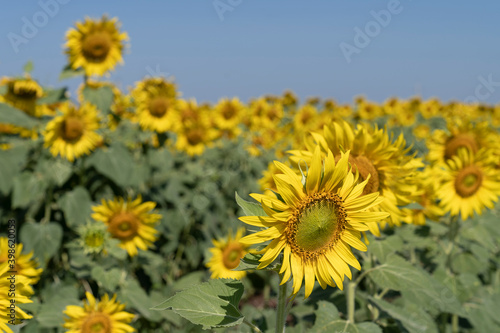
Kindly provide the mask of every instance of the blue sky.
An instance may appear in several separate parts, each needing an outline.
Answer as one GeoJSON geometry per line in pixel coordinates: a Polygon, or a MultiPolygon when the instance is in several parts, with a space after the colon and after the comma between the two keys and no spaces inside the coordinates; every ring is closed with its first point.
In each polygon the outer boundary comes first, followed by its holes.
{"type": "Polygon", "coordinates": [[[292,89],[302,98],[318,96],[348,103],[359,94],[380,102],[392,96],[404,98],[418,94],[425,98],[436,96],[446,101],[453,99],[463,100],[478,95],[483,102],[496,103],[500,100],[500,22],[500,1],[389,0],[385,1],[347,0],[340,1],[324,0],[249,0],[117,1],[40,0],[36,1],[9,1],[0,21],[0,75],[18,75],[28,60],[34,60],[35,69],[33,74],[42,84],[57,87],[68,85],[74,90],[80,80],[58,81],[58,74],[67,61],[62,49],[65,31],[86,16],[99,17],[105,13],[119,18],[130,37],[130,48],[124,56],[125,64],[112,73],[111,80],[125,89],[155,70],[173,75],[184,98],[194,97],[200,101],[214,101],[223,96],[238,96],[244,100],[265,94],[280,94],[286,89],[292,89]],[[23,37],[25,21],[34,22],[35,16],[39,21],[38,31],[18,45],[17,54],[8,38],[14,34],[23,37]],[[44,23],[41,4],[58,3],[57,12],[44,23]],[[366,34],[368,29],[369,45],[356,44],[356,30],[366,34]],[[372,13],[389,12],[389,7],[397,9],[379,24],[372,13]],[[340,45],[349,45],[357,49],[347,62],[340,45]],[[475,94],[479,85],[481,94],[475,94]],[[491,82],[484,87],[485,80],[491,82]]]}

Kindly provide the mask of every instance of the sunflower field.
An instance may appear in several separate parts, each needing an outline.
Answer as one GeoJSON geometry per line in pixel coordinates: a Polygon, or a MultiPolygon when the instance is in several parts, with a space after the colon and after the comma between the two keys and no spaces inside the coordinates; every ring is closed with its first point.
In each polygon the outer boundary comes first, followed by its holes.
{"type": "Polygon", "coordinates": [[[34,64],[28,63],[18,76],[0,79],[0,332],[69,332],[73,333],[170,332],[336,332],[362,333],[399,332],[500,332],[500,280],[500,105],[468,104],[415,97],[407,100],[393,98],[379,104],[360,97],[350,104],[338,104],[332,99],[310,98],[301,102],[292,91],[242,101],[237,98],[222,98],[214,105],[183,98],[173,78],[147,77],[123,92],[105,76],[123,61],[122,54],[130,44],[116,17],[86,18],[67,31],[64,49],[68,61],[59,79],[78,78],[82,80],[75,97],[66,88],[42,87],[31,74],[34,64]]]}

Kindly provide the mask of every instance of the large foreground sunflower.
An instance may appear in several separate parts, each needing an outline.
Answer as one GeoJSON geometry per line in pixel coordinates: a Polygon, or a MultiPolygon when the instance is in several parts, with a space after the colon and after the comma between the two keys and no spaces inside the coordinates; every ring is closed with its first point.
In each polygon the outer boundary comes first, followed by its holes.
{"type": "MultiPolygon", "coordinates": [[[[400,225],[404,218],[400,207],[409,204],[413,200],[412,196],[416,189],[414,178],[418,173],[418,168],[424,165],[407,152],[409,151],[402,135],[393,141],[386,130],[374,128],[366,124],[360,125],[354,130],[346,121],[336,121],[324,127],[323,133],[312,133],[312,137],[305,141],[305,149],[301,148],[291,151],[290,159],[296,166],[302,161],[309,163],[316,145],[319,145],[324,157],[329,149],[338,160],[343,149],[351,151],[349,159],[354,171],[358,170],[361,181],[370,178],[364,189],[365,194],[380,192],[381,196],[385,198],[381,205],[372,209],[390,212],[390,217],[386,220],[381,222],[381,227],[385,226],[386,222],[390,225],[400,225]]],[[[370,224],[370,230],[374,235],[379,236],[379,230],[377,224],[370,224]]]]}
{"type": "Polygon", "coordinates": [[[293,170],[276,160],[276,166],[284,173],[274,176],[280,200],[274,195],[251,194],[253,198],[260,202],[267,216],[248,216],[239,218],[245,223],[265,229],[245,237],[239,241],[244,244],[258,244],[271,241],[262,251],[263,255],[257,268],[265,268],[283,252],[283,260],[280,272],[282,276],[281,284],[286,283],[293,275],[293,294],[297,293],[305,279],[305,298],[311,294],[316,279],[323,289],[328,285],[343,288],[344,275],[353,278],[348,264],[360,270],[360,264],[351,251],[351,246],[365,252],[368,247],[360,240],[362,232],[368,230],[368,224],[377,222],[389,215],[385,212],[365,212],[370,208],[379,204],[382,200],[377,191],[363,196],[363,191],[368,182],[368,179],[357,185],[358,174],[354,175],[349,168],[349,152],[343,154],[336,165],[333,153],[329,150],[323,166],[319,147],[313,154],[304,185],[293,170]]]}
{"type": "Polygon", "coordinates": [[[175,129],[179,124],[179,118],[177,110],[177,96],[176,87],[174,83],[169,82],[162,78],[150,78],[138,83],[131,94],[137,107],[136,111],[138,121],[143,129],[155,131],[160,133],[175,129]]]}
{"type": "Polygon", "coordinates": [[[71,28],[66,35],[66,53],[69,58],[69,63],[72,69],[83,68],[87,76],[96,75],[101,76],[108,71],[113,70],[117,63],[123,63],[122,54],[125,46],[124,42],[129,39],[126,32],[120,32],[117,18],[108,19],[105,15],[100,19],[85,18],[84,22],[76,22],[76,28],[71,28]]]}
{"type": "Polygon", "coordinates": [[[64,318],[65,322],[63,326],[67,329],[67,333],[123,333],[136,332],[132,326],[128,325],[135,316],[132,314],[124,311],[125,305],[116,301],[116,294],[110,299],[107,293],[98,303],[93,295],[86,291],[87,300],[84,303],[83,307],[72,305],[68,305],[63,312],[69,318],[64,318]]]}
{"type": "Polygon", "coordinates": [[[246,271],[233,271],[234,268],[238,267],[241,258],[243,258],[248,252],[248,246],[244,245],[239,242],[245,232],[245,228],[239,228],[234,236],[232,235],[232,231],[230,230],[226,238],[222,238],[218,240],[212,240],[214,247],[210,248],[209,250],[212,255],[211,259],[207,262],[206,266],[210,269],[212,279],[223,278],[240,279],[246,276],[246,271]]]}
{"type": "Polygon", "coordinates": [[[462,148],[438,170],[437,179],[441,181],[437,193],[441,206],[453,216],[460,214],[463,220],[473,216],[474,212],[480,215],[485,207],[492,208],[500,195],[500,174],[491,165],[489,152],[484,149],[480,150],[476,155],[469,150],[462,148]]]}
{"type": "Polygon", "coordinates": [[[6,261],[5,263],[0,263],[0,332],[14,333],[6,324],[20,324],[22,319],[29,319],[33,317],[20,309],[16,304],[21,304],[32,303],[32,301],[27,297],[33,293],[33,289],[29,286],[29,279],[21,275],[15,277],[15,296],[12,297],[11,285],[12,281],[9,279],[11,275],[9,265],[6,261]],[[11,300],[14,300],[15,311],[12,314],[10,306],[12,306],[11,300]]]}
{"type": "MultiPolygon", "coordinates": [[[[15,250],[15,268],[12,270],[17,272],[17,275],[21,275],[27,277],[31,285],[37,283],[43,270],[42,268],[37,268],[38,265],[36,260],[33,257],[33,252],[26,254],[22,254],[23,247],[23,243],[17,243],[15,250]]],[[[0,237],[0,264],[9,261],[9,252],[10,248],[8,242],[8,238],[4,237],[0,237]]]]}
{"type": "Polygon", "coordinates": [[[62,104],[59,109],[63,114],[56,117],[47,124],[44,134],[45,138],[44,146],[50,149],[53,156],[59,155],[71,161],[83,155],[89,154],[98,144],[102,139],[100,135],[95,132],[99,127],[98,111],[94,105],[88,103],[81,105],[79,109],[67,102],[62,104]]]}
{"type": "Polygon", "coordinates": [[[157,237],[157,231],[154,227],[162,216],[152,212],[156,205],[154,202],[143,202],[140,195],[134,200],[129,199],[126,201],[122,198],[116,198],[113,200],[102,200],[101,205],[92,207],[93,211],[92,218],[97,221],[100,221],[106,224],[111,235],[121,241],[120,246],[127,251],[130,256],[134,256],[138,254],[137,248],[145,251],[152,246],[157,237]]]}

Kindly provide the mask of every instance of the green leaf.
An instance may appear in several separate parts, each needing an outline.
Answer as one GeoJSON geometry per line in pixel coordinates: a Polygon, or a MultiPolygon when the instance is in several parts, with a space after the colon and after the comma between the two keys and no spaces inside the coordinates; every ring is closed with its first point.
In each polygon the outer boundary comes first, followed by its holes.
{"type": "Polygon", "coordinates": [[[113,103],[114,99],[114,95],[112,90],[110,86],[103,86],[96,89],[88,86],[85,86],[82,92],[83,98],[85,102],[89,102],[94,105],[103,113],[108,113],[110,108],[113,103]]]}
{"type": "Polygon", "coordinates": [[[267,216],[267,215],[260,204],[246,201],[239,196],[237,192],[235,192],[235,195],[236,201],[238,205],[243,211],[246,217],[247,216],[267,216]]]}
{"type": "Polygon", "coordinates": [[[382,329],[377,325],[375,323],[369,322],[365,322],[357,324],[356,323],[356,328],[357,328],[359,333],[382,333],[382,329]]]}
{"type": "Polygon", "coordinates": [[[52,104],[63,101],[67,99],[66,94],[67,88],[61,88],[59,89],[48,89],[44,90],[45,95],[37,100],[37,104],[39,105],[48,104],[52,104]]]}
{"type": "Polygon", "coordinates": [[[186,319],[195,324],[202,325],[204,329],[208,329],[216,327],[229,327],[241,324],[244,318],[237,308],[243,292],[243,286],[241,282],[233,280],[223,279],[216,279],[180,292],[153,308],[155,310],[172,310],[186,319]]]}
{"type": "Polygon", "coordinates": [[[53,184],[58,186],[62,186],[69,178],[73,172],[72,164],[66,160],[59,158],[53,159],[43,159],[37,164],[36,171],[41,174],[49,180],[53,184]]]}
{"type": "Polygon", "coordinates": [[[85,223],[90,218],[92,201],[90,195],[84,187],[78,186],[71,191],[67,192],[58,200],[58,204],[61,208],[64,214],[66,223],[69,227],[74,228],[85,223]]]}
{"type": "Polygon", "coordinates": [[[20,110],[9,105],[4,103],[0,103],[0,123],[4,124],[8,124],[30,129],[35,127],[40,123],[37,119],[29,116],[21,110],[20,110]]]}
{"type": "Polygon", "coordinates": [[[36,319],[40,325],[40,327],[49,328],[61,327],[64,322],[64,316],[63,311],[67,305],[78,305],[81,303],[77,298],[77,289],[72,286],[62,286],[60,284],[54,284],[44,290],[44,295],[46,295],[42,304],[40,312],[36,315],[36,319]]]}
{"type": "Polygon", "coordinates": [[[33,70],[33,63],[32,61],[28,61],[24,66],[23,69],[26,74],[30,74],[33,70]]]}
{"type": "Polygon", "coordinates": [[[110,179],[118,185],[127,186],[130,184],[130,180],[133,175],[134,165],[134,161],[128,150],[122,144],[116,143],[111,146],[107,149],[99,149],[87,159],[88,165],[95,167],[97,171],[110,179]]]}
{"type": "Polygon", "coordinates": [[[161,320],[161,315],[151,309],[152,302],[146,293],[141,287],[138,282],[134,280],[131,280],[121,287],[120,297],[121,297],[123,302],[129,306],[135,308],[143,316],[147,319],[155,322],[161,320]]]}
{"type": "Polygon", "coordinates": [[[103,287],[110,292],[114,292],[120,281],[122,275],[122,271],[117,268],[112,268],[105,271],[103,267],[99,266],[95,266],[91,271],[91,276],[99,285],[103,287]]]}
{"type": "Polygon", "coordinates": [[[388,315],[397,320],[411,333],[417,333],[430,332],[428,333],[439,332],[434,322],[433,318],[419,307],[412,304],[405,304],[405,307],[397,306],[380,299],[369,296],[369,300],[377,306],[381,310],[387,313],[388,315]]]}
{"type": "Polygon", "coordinates": [[[401,249],[403,245],[403,240],[397,235],[393,235],[389,236],[384,239],[380,240],[376,239],[373,235],[368,235],[369,241],[368,250],[373,253],[378,260],[382,263],[385,262],[387,256],[401,249]]]}
{"type": "Polygon", "coordinates": [[[40,264],[44,266],[58,251],[60,247],[63,233],[62,227],[58,224],[54,222],[44,224],[31,222],[27,222],[21,229],[20,234],[20,238],[27,252],[34,251],[34,257],[38,258],[40,264]]]}
{"type": "Polygon", "coordinates": [[[316,314],[316,318],[314,326],[309,331],[315,333],[326,332],[340,332],[351,333],[359,332],[355,325],[344,320],[340,318],[339,312],[333,304],[329,302],[323,301],[318,301],[318,308],[315,313],[316,314]]]}
{"type": "Polygon", "coordinates": [[[70,65],[68,65],[64,67],[62,72],[60,73],[59,78],[60,81],[63,80],[72,78],[80,76],[83,76],[85,72],[83,68],[80,68],[76,70],[72,69],[70,65]]]}
{"type": "Polygon", "coordinates": [[[45,195],[45,191],[48,186],[47,180],[43,174],[37,174],[30,172],[26,171],[21,174],[15,177],[13,183],[12,206],[14,208],[26,208],[31,204],[36,201],[41,201],[45,195]]]}
{"type": "Polygon", "coordinates": [[[241,259],[239,265],[234,269],[232,270],[239,271],[250,271],[257,270],[257,268],[260,263],[259,259],[263,256],[262,255],[252,254],[253,253],[248,253],[242,258],[241,259]]]}
{"type": "Polygon", "coordinates": [[[488,267],[480,263],[472,254],[468,253],[460,253],[453,257],[451,264],[453,271],[459,273],[465,273],[478,274],[482,272],[488,268],[488,267]]]}
{"type": "Polygon", "coordinates": [[[18,146],[8,150],[0,150],[0,191],[3,195],[7,195],[12,189],[13,181],[15,177],[22,169],[22,164],[25,162],[28,151],[27,147],[23,146],[18,146]]]}
{"type": "Polygon", "coordinates": [[[400,291],[409,299],[423,306],[434,308],[442,311],[460,314],[462,313],[461,304],[451,290],[423,270],[414,266],[397,255],[393,254],[387,257],[387,261],[382,265],[374,267],[372,272],[368,273],[371,279],[380,287],[400,291]]]}

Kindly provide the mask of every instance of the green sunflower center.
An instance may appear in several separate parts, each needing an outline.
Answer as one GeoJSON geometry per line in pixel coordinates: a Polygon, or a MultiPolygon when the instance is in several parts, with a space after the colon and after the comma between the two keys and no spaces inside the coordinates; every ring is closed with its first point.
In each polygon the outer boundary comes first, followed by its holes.
{"type": "Polygon", "coordinates": [[[103,234],[99,232],[94,232],[96,233],[91,233],[85,236],[85,245],[88,247],[93,248],[97,248],[101,247],[104,243],[104,236],[103,234]]]}
{"type": "Polygon", "coordinates": [[[99,63],[103,62],[106,58],[110,50],[112,45],[112,41],[110,35],[105,32],[97,32],[88,36],[83,40],[82,47],[82,52],[84,56],[88,61],[92,62],[99,63]]]}
{"type": "Polygon", "coordinates": [[[455,189],[458,195],[465,198],[469,197],[473,195],[478,191],[481,186],[483,178],[483,175],[480,168],[474,165],[470,165],[460,170],[455,179],[455,189]]]}
{"type": "Polygon", "coordinates": [[[81,330],[82,333],[108,333],[112,332],[112,328],[111,321],[109,316],[103,313],[99,312],[95,312],[88,315],[82,325],[81,330]]]}
{"type": "Polygon", "coordinates": [[[165,98],[160,97],[152,100],[149,104],[149,111],[152,116],[157,118],[161,118],[162,117],[166,114],[169,107],[169,103],[167,99],[165,98]]]}
{"type": "Polygon", "coordinates": [[[337,225],[337,217],[334,203],[327,201],[319,201],[314,203],[303,211],[302,212],[299,218],[300,222],[297,229],[296,240],[297,245],[304,250],[309,251],[315,251],[329,244],[335,234],[335,232],[337,225]]]}
{"type": "Polygon", "coordinates": [[[287,228],[285,232],[288,244],[291,246],[293,252],[298,254],[307,259],[313,259],[334,247],[346,225],[346,214],[343,207],[343,200],[335,194],[326,192],[310,194],[303,199],[289,219],[287,228]]]}
{"type": "Polygon", "coordinates": [[[444,157],[447,159],[449,159],[456,155],[458,149],[465,148],[469,149],[472,153],[476,153],[478,150],[478,145],[473,135],[469,133],[462,133],[456,135],[452,137],[446,142],[445,146],[444,157]]]}
{"type": "Polygon", "coordinates": [[[71,117],[66,118],[62,124],[62,134],[63,138],[67,141],[77,141],[80,139],[84,132],[84,124],[83,120],[78,117],[71,116],[71,117]]]}
{"type": "Polygon", "coordinates": [[[111,217],[108,228],[109,232],[116,238],[123,240],[129,240],[135,237],[137,234],[140,222],[138,218],[133,214],[129,212],[121,212],[111,217]]]}
{"type": "Polygon", "coordinates": [[[242,246],[238,243],[236,243],[232,242],[234,243],[229,243],[225,249],[223,251],[223,263],[225,267],[229,269],[233,269],[237,267],[239,265],[240,259],[242,256],[243,251],[242,246]]]}

